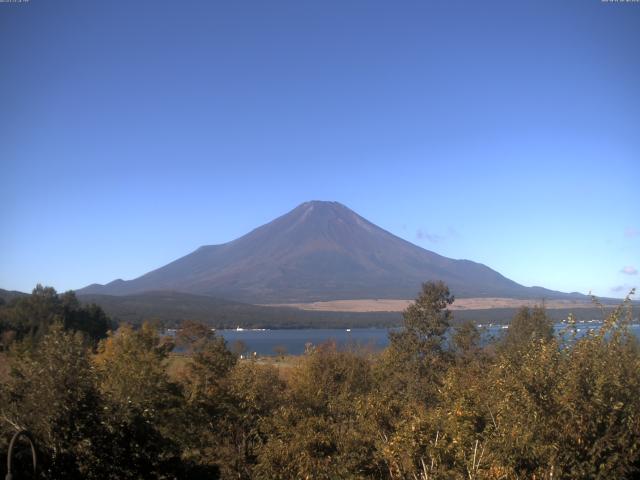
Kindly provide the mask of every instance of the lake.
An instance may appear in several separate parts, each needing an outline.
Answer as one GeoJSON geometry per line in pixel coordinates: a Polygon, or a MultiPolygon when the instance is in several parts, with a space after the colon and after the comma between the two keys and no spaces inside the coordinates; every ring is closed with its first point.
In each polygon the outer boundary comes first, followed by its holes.
{"type": "MultiPolygon", "coordinates": [[[[387,346],[389,329],[381,328],[371,328],[355,329],[348,330],[342,329],[293,329],[271,330],[218,330],[217,333],[222,335],[228,343],[229,348],[233,347],[234,342],[241,341],[245,344],[248,352],[255,352],[259,355],[275,355],[276,348],[283,347],[287,354],[298,355],[304,353],[306,344],[318,345],[328,341],[335,341],[338,346],[356,345],[379,350],[387,346]]],[[[508,330],[500,325],[481,326],[484,343],[499,337],[508,330]]],[[[589,329],[599,329],[602,322],[593,321],[577,323],[578,336],[585,335],[589,329]]],[[[640,338],[640,325],[634,324],[630,327],[635,335],[640,338]]],[[[559,323],[555,325],[556,333],[566,328],[566,324],[559,323]]]]}

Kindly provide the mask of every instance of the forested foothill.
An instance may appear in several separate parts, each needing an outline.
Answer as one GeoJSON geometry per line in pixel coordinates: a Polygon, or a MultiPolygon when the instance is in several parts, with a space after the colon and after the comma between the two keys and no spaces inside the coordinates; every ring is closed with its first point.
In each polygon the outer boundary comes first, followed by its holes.
{"type": "MultiPolygon", "coordinates": [[[[640,477],[640,345],[629,329],[633,308],[628,298],[604,318],[603,327],[580,337],[570,316],[565,331],[555,335],[552,320],[543,307],[523,308],[516,313],[505,336],[488,345],[480,344],[480,333],[473,323],[455,323],[450,310],[453,297],[444,283],[427,282],[414,303],[403,312],[404,329],[390,334],[390,344],[382,353],[355,348],[340,349],[330,343],[309,348],[305,355],[291,359],[286,368],[256,359],[240,359],[208,325],[185,321],[175,338],[163,337],[151,322],[138,327],[113,325],[99,306],[81,306],[73,294],[38,286],[30,296],[14,298],[0,306],[0,454],[4,457],[12,434],[26,428],[35,439],[39,460],[39,478],[64,479],[470,479],[630,479],[640,477]]],[[[21,448],[14,462],[13,479],[29,478],[30,457],[21,448]]],[[[1,462],[0,476],[7,474],[1,462]]]]}

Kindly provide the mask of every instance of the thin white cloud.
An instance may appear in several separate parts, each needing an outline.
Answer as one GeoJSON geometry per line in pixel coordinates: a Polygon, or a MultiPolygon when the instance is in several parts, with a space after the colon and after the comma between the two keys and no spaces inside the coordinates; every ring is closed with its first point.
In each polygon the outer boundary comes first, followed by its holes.
{"type": "Polygon", "coordinates": [[[638,270],[635,267],[631,266],[624,266],[621,270],[620,272],[627,275],[636,275],[638,274],[638,270]]]}
{"type": "Polygon", "coordinates": [[[430,232],[425,229],[421,228],[417,229],[415,237],[419,240],[425,240],[432,243],[438,243],[450,239],[455,239],[461,236],[459,232],[453,227],[449,226],[444,234],[430,232]]]}
{"type": "Polygon", "coordinates": [[[624,233],[625,237],[632,238],[639,236],[640,236],[640,230],[636,228],[632,227],[627,227],[629,228],[626,228],[624,233]]]}
{"type": "Polygon", "coordinates": [[[610,289],[612,293],[626,295],[630,293],[633,289],[637,289],[635,288],[637,287],[629,284],[622,284],[624,285],[619,285],[615,286],[610,289]]]}
{"type": "Polygon", "coordinates": [[[453,227],[449,226],[447,232],[448,232],[448,236],[452,238],[456,238],[460,237],[460,233],[453,227]]]}
{"type": "Polygon", "coordinates": [[[422,229],[418,229],[416,232],[416,238],[420,240],[426,240],[432,243],[437,243],[443,240],[444,236],[433,233],[431,233],[427,231],[423,231],[422,229]]]}

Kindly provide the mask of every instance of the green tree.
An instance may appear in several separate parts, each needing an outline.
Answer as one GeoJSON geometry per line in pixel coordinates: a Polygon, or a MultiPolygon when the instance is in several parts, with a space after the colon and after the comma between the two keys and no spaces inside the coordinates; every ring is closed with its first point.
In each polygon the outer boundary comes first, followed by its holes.
{"type": "Polygon", "coordinates": [[[478,357],[482,350],[480,345],[481,337],[481,332],[472,321],[466,321],[455,328],[452,338],[452,342],[457,358],[467,362],[478,357]]]}
{"type": "Polygon", "coordinates": [[[529,343],[540,340],[546,342],[551,340],[554,336],[553,321],[548,315],[544,306],[535,306],[532,308],[522,306],[518,311],[511,321],[506,334],[502,340],[500,347],[503,352],[511,352],[516,355],[524,349],[528,348],[529,343]]]}
{"type": "Polygon", "coordinates": [[[63,321],[60,301],[56,291],[51,287],[44,287],[39,284],[33,289],[31,296],[18,297],[11,302],[6,312],[6,321],[9,327],[16,331],[18,340],[27,337],[36,339],[46,334],[50,326],[57,321],[61,322],[63,321]]]}
{"type": "Polygon", "coordinates": [[[15,352],[10,356],[11,374],[8,381],[0,391],[0,420],[6,432],[26,429],[33,433],[41,453],[41,462],[45,475],[49,478],[107,478],[109,470],[108,454],[103,447],[109,444],[101,420],[102,405],[96,385],[94,373],[83,337],[78,333],[65,332],[61,324],[54,323],[35,346],[20,353],[15,352]]]}
{"type": "Polygon", "coordinates": [[[224,406],[224,413],[218,424],[220,438],[217,455],[223,478],[254,479],[254,471],[260,451],[267,439],[265,423],[284,402],[285,383],[280,379],[278,371],[273,366],[261,365],[254,362],[240,362],[234,366],[227,379],[228,400],[224,406]]]}
{"type": "Polygon", "coordinates": [[[224,338],[215,334],[210,328],[203,324],[189,321],[182,324],[177,336],[178,344],[184,346],[191,357],[191,361],[186,366],[183,381],[187,398],[191,402],[209,402],[222,387],[222,383],[238,360],[238,356],[229,350],[224,338]]]}
{"type": "Polygon", "coordinates": [[[176,442],[184,419],[179,386],[170,380],[166,371],[167,357],[174,344],[159,336],[155,328],[146,322],[140,329],[136,330],[129,326],[122,326],[100,343],[94,361],[96,367],[100,391],[104,398],[103,422],[112,437],[112,449],[116,458],[128,459],[127,464],[117,464],[120,469],[117,476],[121,478],[168,478],[180,471],[180,448],[176,442]]]}
{"type": "Polygon", "coordinates": [[[289,478],[365,478],[377,470],[372,459],[375,439],[368,427],[371,423],[364,420],[365,401],[374,386],[369,359],[363,353],[348,351],[339,351],[334,343],[322,344],[313,352],[303,357],[300,364],[290,373],[288,393],[283,403],[263,424],[269,440],[259,451],[259,464],[255,467],[256,478],[284,479],[289,478]]]}
{"type": "Polygon", "coordinates": [[[447,307],[453,303],[454,299],[444,282],[427,282],[422,285],[422,291],[416,299],[403,313],[404,327],[400,332],[389,332],[390,344],[383,356],[380,365],[381,382],[389,391],[390,396],[405,396],[427,402],[434,402],[440,379],[450,360],[449,353],[445,350],[446,334],[453,316],[447,307]]]}
{"type": "Polygon", "coordinates": [[[0,331],[15,331],[15,339],[19,340],[26,338],[34,341],[46,334],[51,325],[59,321],[67,330],[84,332],[94,344],[100,339],[105,337],[108,330],[113,327],[113,323],[99,306],[92,304],[85,306],[81,305],[74,292],[70,291],[60,295],[51,287],[43,287],[39,283],[29,296],[18,297],[0,309],[0,331]]]}
{"type": "Polygon", "coordinates": [[[73,291],[69,291],[59,296],[62,311],[61,314],[65,329],[73,331],[80,331],[84,333],[96,344],[100,340],[107,337],[107,332],[115,327],[115,325],[100,306],[94,303],[82,306],[73,291]]]}
{"type": "Polygon", "coordinates": [[[101,342],[94,360],[99,376],[101,388],[112,400],[120,404],[132,404],[137,405],[144,409],[160,410],[166,407],[175,393],[175,386],[171,382],[166,372],[166,366],[168,354],[173,347],[172,343],[160,337],[153,326],[146,322],[140,329],[135,330],[130,326],[124,325],[101,342]]]}
{"type": "Polygon", "coordinates": [[[563,349],[563,362],[560,371],[555,374],[559,376],[557,396],[558,412],[548,419],[551,429],[555,434],[556,448],[552,461],[558,477],[603,479],[610,478],[636,478],[640,470],[640,370],[640,344],[629,328],[632,317],[631,298],[627,297],[622,305],[605,318],[604,327],[598,332],[587,335],[576,341],[572,347],[563,349]]]}
{"type": "Polygon", "coordinates": [[[183,323],[177,334],[177,344],[186,350],[189,358],[183,369],[180,380],[183,392],[183,413],[187,419],[180,428],[180,441],[184,449],[183,458],[189,462],[198,466],[205,477],[214,478],[223,470],[227,475],[241,471],[244,460],[233,458],[229,452],[234,450],[229,431],[235,426],[230,423],[234,413],[234,402],[228,378],[239,358],[227,348],[226,341],[209,327],[200,323],[188,321],[183,323]]]}
{"type": "Polygon", "coordinates": [[[442,282],[430,282],[423,283],[421,293],[412,304],[408,306],[403,313],[404,327],[404,332],[397,334],[391,334],[391,343],[400,341],[402,345],[409,348],[412,354],[420,356],[428,356],[442,351],[445,335],[450,325],[452,314],[447,307],[454,302],[454,297],[450,293],[449,288],[442,282]]]}

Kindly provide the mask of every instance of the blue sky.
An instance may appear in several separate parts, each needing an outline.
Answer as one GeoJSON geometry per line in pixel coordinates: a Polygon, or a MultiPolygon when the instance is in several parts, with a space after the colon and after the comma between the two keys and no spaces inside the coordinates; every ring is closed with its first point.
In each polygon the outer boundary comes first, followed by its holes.
{"type": "Polygon", "coordinates": [[[522,284],[619,297],[638,283],[640,263],[640,4],[580,1],[400,1],[111,1],[107,2],[30,0],[26,3],[0,3],[0,288],[28,291],[38,282],[64,290],[120,278],[131,279],[204,245],[227,242],[311,199],[338,200],[392,233],[443,255],[480,261],[522,284]]]}

